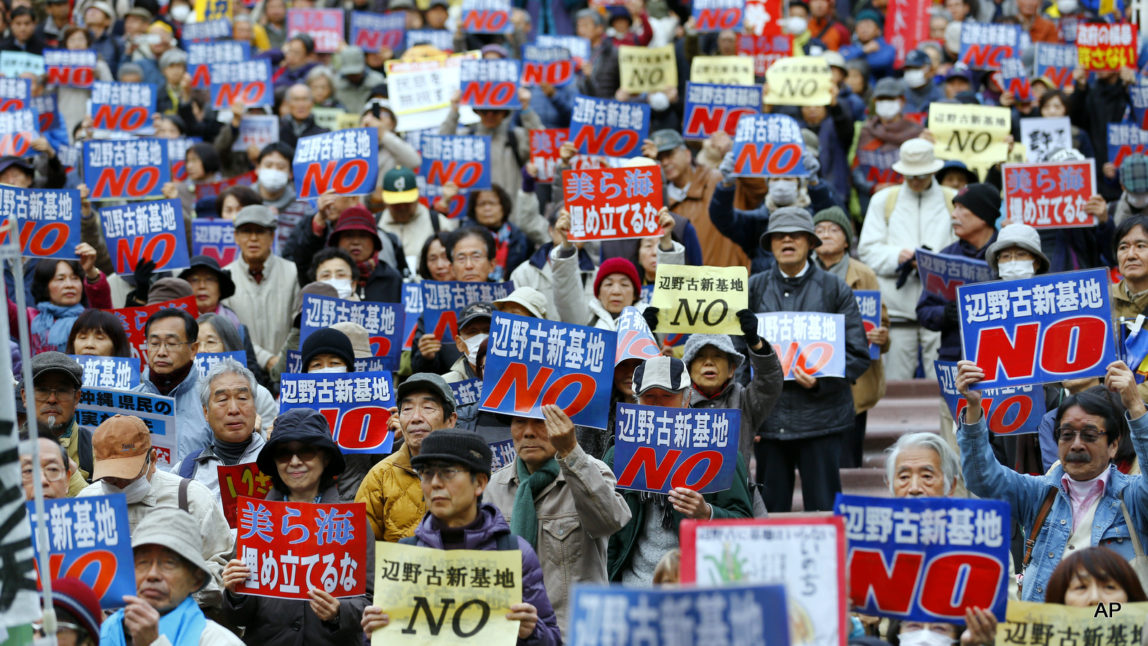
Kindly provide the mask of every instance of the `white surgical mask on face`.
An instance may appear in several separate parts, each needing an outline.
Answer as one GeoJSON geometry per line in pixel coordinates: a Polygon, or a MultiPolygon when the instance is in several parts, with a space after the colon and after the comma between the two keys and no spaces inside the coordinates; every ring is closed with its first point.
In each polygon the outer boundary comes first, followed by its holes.
{"type": "Polygon", "coordinates": [[[149,34],[145,37],[147,44],[152,45],[158,45],[162,43],[163,39],[161,35],[157,34],[149,34]]]}
{"type": "Polygon", "coordinates": [[[902,646],[951,646],[952,640],[944,635],[935,632],[930,630],[918,630],[916,631],[904,632],[899,635],[899,641],[902,646]]]}
{"type": "Polygon", "coordinates": [[[309,370],[307,374],[331,374],[346,373],[348,369],[344,366],[331,366],[323,368],[311,370],[309,370]]]}
{"type": "Polygon", "coordinates": [[[335,288],[339,299],[346,299],[350,297],[352,293],[352,285],[349,279],[334,278],[336,279],[321,281],[335,288]]]}
{"type": "Polygon", "coordinates": [[[260,168],[257,173],[257,177],[260,185],[272,191],[278,191],[286,186],[288,177],[286,172],[280,170],[269,168],[260,168]]]}
{"type": "Polygon", "coordinates": [[[132,504],[142,502],[151,490],[151,484],[145,474],[132,482],[127,486],[121,489],[112,485],[106,481],[102,481],[105,491],[109,494],[121,493],[125,495],[127,504],[132,504]]]}
{"type": "Polygon", "coordinates": [[[998,273],[1001,279],[1005,280],[1022,279],[1031,278],[1035,273],[1034,267],[1032,261],[1028,260],[1017,260],[998,264],[998,273]]]}
{"type": "Polygon", "coordinates": [[[1126,193],[1127,200],[1132,207],[1140,209],[1148,207],[1148,193],[1126,193]]]}
{"type": "Polygon", "coordinates": [[[913,88],[918,88],[923,86],[926,84],[927,80],[923,69],[915,68],[905,70],[903,78],[906,84],[913,88]]]}
{"type": "Polygon", "coordinates": [[[1058,0],[1057,5],[1058,10],[1061,16],[1068,15],[1076,12],[1078,8],[1077,0],[1058,0]]]}
{"type": "Polygon", "coordinates": [[[805,32],[807,28],[807,22],[805,18],[798,16],[792,16],[787,19],[785,26],[787,32],[794,35],[799,35],[805,32]]]}
{"type": "Polygon", "coordinates": [[[786,206],[794,204],[797,200],[798,194],[798,184],[796,180],[790,180],[776,180],[770,183],[768,192],[774,203],[780,206],[786,206]]]}
{"type": "Polygon", "coordinates": [[[170,11],[172,18],[178,22],[184,22],[189,16],[191,11],[189,6],[184,4],[173,6],[170,11]]]}
{"type": "Polygon", "coordinates": [[[658,112],[666,110],[669,106],[670,102],[667,96],[664,92],[653,92],[648,97],[648,103],[651,109],[658,112]]]}
{"type": "Polygon", "coordinates": [[[488,334],[481,333],[472,336],[463,340],[467,350],[466,356],[469,363],[473,365],[477,365],[477,353],[482,342],[488,338],[488,334]]]}
{"type": "Polygon", "coordinates": [[[889,119],[898,115],[901,111],[901,105],[899,100],[879,100],[875,102],[875,110],[878,116],[882,118],[889,119]]]}

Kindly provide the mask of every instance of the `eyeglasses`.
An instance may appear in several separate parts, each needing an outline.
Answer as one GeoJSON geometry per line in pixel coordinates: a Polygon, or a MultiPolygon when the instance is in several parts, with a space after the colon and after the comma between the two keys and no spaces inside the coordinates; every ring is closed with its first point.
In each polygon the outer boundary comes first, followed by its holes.
{"type": "Polygon", "coordinates": [[[463,263],[480,263],[486,256],[482,251],[474,251],[469,253],[462,253],[454,254],[453,258],[454,262],[463,263]]]}
{"type": "Polygon", "coordinates": [[[180,557],[173,555],[168,555],[157,558],[139,557],[135,558],[135,569],[137,573],[146,572],[158,565],[160,571],[164,573],[171,573],[175,571],[182,565],[182,561],[180,557]]]}
{"type": "Polygon", "coordinates": [[[311,446],[306,446],[293,449],[286,447],[281,447],[277,448],[274,454],[275,461],[281,463],[290,461],[294,457],[298,457],[300,461],[306,462],[315,458],[318,452],[318,448],[311,446]]]}
{"type": "Polygon", "coordinates": [[[1078,436],[1083,443],[1090,444],[1097,442],[1104,433],[1094,427],[1088,427],[1079,431],[1066,427],[1058,429],[1058,442],[1072,444],[1078,436]]]}
{"type": "Polygon", "coordinates": [[[176,341],[172,339],[166,339],[162,340],[157,338],[158,339],[149,339],[143,346],[145,352],[152,351],[158,351],[165,347],[172,350],[178,350],[180,347],[189,345],[189,342],[176,341]]]}
{"type": "Polygon", "coordinates": [[[466,470],[455,467],[424,467],[417,470],[420,480],[424,482],[430,482],[434,480],[436,476],[445,482],[454,478],[459,474],[466,470]]]}
{"type": "Polygon", "coordinates": [[[34,388],[34,396],[36,400],[42,402],[47,400],[54,396],[57,400],[69,400],[74,399],[78,390],[70,387],[60,388],[47,388],[36,386],[34,388]]]}
{"type": "MultiPolygon", "coordinates": [[[[85,629],[79,625],[67,622],[57,621],[56,624],[58,633],[63,630],[69,630],[78,634],[87,634],[85,629]]],[[[33,622],[31,625],[37,637],[46,637],[42,622],[33,622]]]]}
{"type": "MultiPolygon", "coordinates": [[[[64,478],[67,474],[66,470],[56,465],[41,466],[41,471],[45,479],[50,482],[57,482],[64,478]]],[[[34,474],[34,469],[30,466],[22,468],[21,473],[24,484],[32,482],[34,474]]]]}

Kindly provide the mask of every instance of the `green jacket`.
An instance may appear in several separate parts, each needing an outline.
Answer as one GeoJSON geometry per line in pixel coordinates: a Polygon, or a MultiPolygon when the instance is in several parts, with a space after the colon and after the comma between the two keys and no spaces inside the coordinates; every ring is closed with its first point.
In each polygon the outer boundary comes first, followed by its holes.
{"type": "MultiPolygon", "coordinates": [[[[629,564],[632,557],[634,548],[644,523],[644,506],[640,499],[640,491],[624,491],[623,496],[631,511],[631,518],[628,523],[610,537],[608,545],[608,574],[611,582],[620,582],[622,573],[629,564]]],[[[731,489],[703,495],[704,499],[711,506],[714,519],[751,518],[753,514],[750,493],[748,487],[748,471],[744,461],[739,454],[736,470],[731,489]]],[[[613,469],[614,455],[614,447],[610,446],[602,460],[613,469]]],[[[676,532],[684,516],[674,509],[673,514],[676,532]]]]}

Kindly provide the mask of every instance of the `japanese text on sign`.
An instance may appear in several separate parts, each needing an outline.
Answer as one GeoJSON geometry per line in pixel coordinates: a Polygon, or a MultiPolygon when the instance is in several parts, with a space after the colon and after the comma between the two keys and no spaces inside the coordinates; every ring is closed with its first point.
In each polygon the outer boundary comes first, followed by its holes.
{"type": "Polygon", "coordinates": [[[831,102],[830,88],[833,83],[828,63],[823,58],[802,56],[784,58],[773,63],[766,72],[768,91],[764,99],[766,104],[775,105],[825,106],[831,102]]]}
{"type": "Polygon", "coordinates": [[[443,342],[451,341],[457,332],[457,316],[470,302],[492,302],[508,295],[514,288],[513,282],[509,281],[498,283],[479,283],[455,281],[421,281],[422,308],[424,327],[424,333],[432,334],[443,342]]]}
{"type": "Polygon", "coordinates": [[[1011,116],[1008,108],[973,105],[950,105],[935,103],[930,105],[928,126],[935,136],[934,150],[937,158],[961,160],[982,178],[986,175],[988,167],[998,162],[1005,161],[1008,156],[1007,138],[1010,134],[1011,116]]]}
{"type": "MultiPolygon", "coordinates": [[[[19,236],[19,245],[23,255],[43,258],[76,259],[75,248],[81,241],[81,204],[78,190],[71,189],[27,189],[10,186],[0,186],[0,212],[7,218],[15,216],[14,226],[19,236]]],[[[7,244],[8,234],[7,230],[0,232],[0,245],[7,244]]]]}
{"type": "Polygon", "coordinates": [[[565,205],[570,214],[571,226],[568,239],[576,241],[622,239],[659,236],[663,233],[657,216],[662,206],[662,180],[660,166],[644,166],[640,167],[584,170],[569,170],[563,173],[565,205]]]}
{"type": "Polygon", "coordinates": [[[83,387],[124,390],[130,390],[140,384],[140,363],[138,358],[132,357],[106,357],[90,355],[70,355],[72,359],[79,363],[83,371],[83,387]]]}
{"type": "Polygon", "coordinates": [[[748,272],[744,266],[730,267],[700,267],[659,263],[656,270],[655,285],[651,305],[659,308],[656,332],[684,333],[742,334],[736,313],[748,307],[748,272]]]}
{"type": "Polygon", "coordinates": [[[692,5],[692,15],[694,19],[695,29],[699,32],[715,32],[726,30],[741,31],[742,15],[744,0],[696,0],[692,5]]]}
{"type": "Polygon", "coordinates": [[[76,409],[76,420],[78,424],[94,428],[107,419],[117,414],[132,415],[141,419],[150,431],[152,448],[156,451],[156,462],[166,469],[174,462],[173,458],[178,446],[177,428],[175,422],[175,405],[174,398],[120,390],[85,388],[81,391],[76,409]]]}
{"type": "Polygon", "coordinates": [[[134,272],[138,262],[150,260],[155,263],[155,271],[165,271],[188,268],[189,262],[181,203],[179,199],[171,199],[103,208],[99,210],[105,238],[117,274],[126,275],[134,272]]]}
{"type": "Polygon", "coordinates": [[[233,529],[237,527],[237,507],[239,497],[243,496],[261,499],[272,489],[272,482],[270,476],[261,473],[255,462],[242,464],[230,465],[217,465],[217,478],[224,514],[229,526],[233,529]]]}
{"type": "Polygon", "coordinates": [[[521,82],[525,85],[535,85],[548,84],[556,87],[566,85],[574,80],[575,68],[575,61],[568,50],[562,47],[544,47],[536,45],[524,45],[522,49],[523,62],[521,82]]]}
{"type": "Polygon", "coordinates": [[[332,189],[342,195],[368,194],[376,188],[378,172],[378,131],[374,128],[357,128],[299,138],[292,163],[296,191],[299,198],[314,198],[332,189]]]}
{"type": "MultiPolygon", "coordinates": [[[[881,316],[881,293],[877,290],[853,290],[865,331],[867,333],[882,325],[881,316]]],[[[875,343],[868,343],[870,360],[880,359],[880,346],[875,343]]]]}
{"type": "Polygon", "coordinates": [[[139,139],[114,141],[83,141],[84,181],[91,189],[90,198],[94,200],[119,199],[142,199],[162,196],[162,186],[171,180],[171,169],[166,141],[159,139],[139,139]]]}
{"type": "Polygon", "coordinates": [[[1088,227],[1096,225],[1095,218],[1084,210],[1085,204],[1096,192],[1094,163],[1090,160],[1078,162],[1049,162],[1029,164],[1004,164],[1002,168],[1007,213],[1012,220],[1017,220],[1036,228],[1088,227]]]}
{"type": "Polygon", "coordinates": [[[1144,625],[1148,616],[1148,603],[1122,603],[1090,605],[1083,607],[1015,601],[1008,602],[1005,622],[998,623],[995,643],[1004,646],[1030,645],[1035,642],[1049,646],[1072,646],[1076,644],[1104,644],[1108,646],[1133,646],[1142,642],[1144,625]]]}
{"type": "Polygon", "coordinates": [[[744,114],[756,114],[760,112],[761,92],[756,86],[714,85],[691,82],[687,82],[683,134],[686,139],[706,139],[716,131],[721,130],[732,136],[735,135],[738,121],[744,114]]]}
{"type": "Polygon", "coordinates": [[[739,409],[684,409],[621,403],[617,404],[615,448],[613,468],[619,489],[668,493],[672,488],[683,487],[704,493],[727,490],[731,487],[737,468],[741,413],[739,409]]]}
{"type": "Polygon", "coordinates": [[[1119,167],[1125,157],[1131,154],[1145,154],[1148,150],[1148,130],[1144,130],[1134,124],[1124,123],[1107,123],[1107,141],[1108,161],[1119,167]]]}
{"type": "Polygon", "coordinates": [[[725,85],[754,86],[754,60],[739,56],[694,56],[691,62],[690,81],[696,83],[725,85]]]}
{"type": "Polygon", "coordinates": [[[518,109],[522,107],[518,97],[518,83],[521,74],[518,61],[507,59],[489,59],[469,60],[460,61],[459,73],[461,92],[459,102],[477,109],[518,109]]]}
{"type": "Polygon", "coordinates": [[[390,415],[388,409],[394,406],[394,391],[390,372],[343,374],[285,374],[282,378],[280,394],[280,412],[295,408],[308,408],[318,410],[327,420],[334,440],[343,453],[390,453],[394,438],[387,425],[390,415]]]}
{"type": "Polygon", "coordinates": [[[671,44],[656,48],[623,45],[618,47],[618,59],[622,90],[634,94],[642,94],[664,90],[671,87],[677,87],[677,69],[674,45],[671,44]]]}
{"type": "Polygon", "coordinates": [[[786,176],[803,177],[809,175],[802,159],[804,152],[804,143],[798,124],[792,117],[776,114],[761,115],[747,115],[739,119],[734,138],[734,176],[755,176],[778,177],[786,176]]]}
{"type": "MultiPolygon", "coordinates": [[[[1045,409],[1043,390],[1038,384],[1016,387],[992,388],[982,389],[982,406],[990,431],[999,434],[1024,434],[1037,432],[1045,409]]],[[[956,384],[957,363],[937,360],[934,365],[941,393],[954,419],[959,421],[967,403],[966,399],[958,392],[956,384]]]]}
{"type": "Polygon", "coordinates": [[[304,33],[310,36],[314,42],[316,53],[331,53],[337,51],[344,39],[344,18],[342,9],[289,9],[287,18],[288,40],[298,34],[304,33]]]}
{"type": "Polygon", "coordinates": [[[491,185],[491,137],[471,135],[428,135],[423,138],[421,151],[423,161],[419,168],[419,178],[423,181],[421,194],[433,199],[441,195],[441,187],[452,181],[463,195],[475,190],[489,189],[491,185]]]}
{"type": "Polygon", "coordinates": [[[1077,25],[1076,42],[1079,66],[1086,70],[1117,70],[1127,67],[1135,67],[1137,63],[1137,26],[1129,23],[1089,23],[1077,25]]]}
{"type": "Polygon", "coordinates": [[[954,301],[956,297],[956,289],[962,285],[987,281],[993,278],[991,271],[986,262],[978,259],[937,253],[918,248],[914,254],[921,282],[926,292],[936,295],[946,301],[954,301]]]}
{"type": "Polygon", "coordinates": [[[341,322],[350,322],[362,326],[368,333],[372,356],[386,358],[382,364],[384,370],[398,370],[401,351],[401,336],[403,328],[403,313],[401,304],[366,301],[351,301],[310,294],[303,296],[303,305],[300,329],[300,342],[304,340],[314,332],[341,322]]]}
{"type": "Polygon", "coordinates": [[[1035,43],[1034,66],[1034,77],[1045,77],[1053,81],[1056,88],[1063,89],[1072,84],[1072,74],[1077,65],[1078,59],[1077,48],[1072,44],[1067,45],[1044,43],[1035,43]]]}
{"type": "Polygon", "coordinates": [[[545,183],[553,182],[555,176],[555,169],[560,158],[559,151],[562,144],[568,139],[568,129],[563,129],[530,130],[530,157],[537,170],[537,181],[545,183]]]}
{"type": "Polygon", "coordinates": [[[739,56],[750,57],[753,64],[755,77],[764,78],[771,66],[779,60],[790,56],[793,52],[793,36],[788,34],[757,35],[739,34],[737,48],[739,56]]]}
{"type": "Polygon", "coordinates": [[[648,136],[651,107],[646,103],[627,103],[587,97],[579,95],[575,97],[570,128],[570,139],[581,154],[604,155],[612,157],[629,157],[640,154],[641,144],[648,136]]]}
{"type": "Polygon", "coordinates": [[[1022,49],[1028,46],[1029,35],[1021,29],[1020,25],[995,24],[964,22],[960,34],[960,47],[958,59],[969,68],[984,70],[999,70],[1003,60],[1010,58],[1019,58],[1022,49]]]}
{"type": "Polygon", "coordinates": [[[845,377],[845,315],[818,312],[774,312],[757,314],[759,321],[758,332],[764,341],[771,344],[781,363],[785,381],[796,379],[794,368],[799,368],[808,375],[816,377],[845,377]]]}

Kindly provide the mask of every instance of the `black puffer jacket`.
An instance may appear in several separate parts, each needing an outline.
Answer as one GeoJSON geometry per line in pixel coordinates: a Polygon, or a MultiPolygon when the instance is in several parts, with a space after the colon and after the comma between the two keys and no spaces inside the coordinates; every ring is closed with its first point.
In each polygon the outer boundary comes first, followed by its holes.
{"type": "Polygon", "coordinates": [[[753,275],[749,282],[749,306],[756,312],[823,312],[845,314],[846,378],[819,378],[814,389],[806,389],[793,380],[784,382],[781,396],[759,432],[763,438],[778,440],[802,439],[837,433],[854,427],[853,399],[850,386],[870,365],[867,342],[853,292],[844,281],[809,262],[805,274],[796,278],[787,277],[776,267],[753,275]]]}

